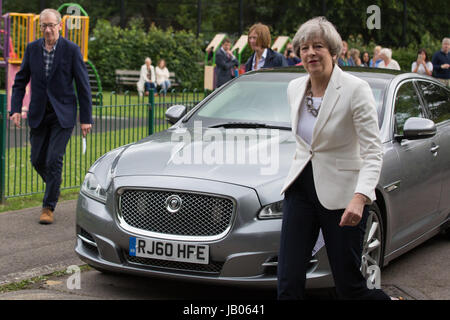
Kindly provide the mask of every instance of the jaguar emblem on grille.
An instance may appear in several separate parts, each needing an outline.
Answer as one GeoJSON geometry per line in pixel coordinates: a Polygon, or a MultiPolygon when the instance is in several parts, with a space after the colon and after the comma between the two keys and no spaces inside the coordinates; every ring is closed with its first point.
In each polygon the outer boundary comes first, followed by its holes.
{"type": "Polygon", "coordinates": [[[166,209],[171,213],[177,213],[181,208],[182,203],[182,199],[177,195],[172,195],[168,197],[166,201],[166,209]]]}

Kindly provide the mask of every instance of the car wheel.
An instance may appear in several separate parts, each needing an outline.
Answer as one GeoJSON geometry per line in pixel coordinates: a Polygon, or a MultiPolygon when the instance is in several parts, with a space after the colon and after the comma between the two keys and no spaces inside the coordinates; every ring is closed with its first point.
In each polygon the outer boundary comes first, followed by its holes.
{"type": "Polygon", "coordinates": [[[363,244],[361,267],[361,271],[363,275],[370,283],[375,284],[380,277],[380,270],[383,262],[384,248],[384,234],[382,217],[379,208],[375,202],[369,207],[369,213],[366,224],[366,229],[363,244]]]}

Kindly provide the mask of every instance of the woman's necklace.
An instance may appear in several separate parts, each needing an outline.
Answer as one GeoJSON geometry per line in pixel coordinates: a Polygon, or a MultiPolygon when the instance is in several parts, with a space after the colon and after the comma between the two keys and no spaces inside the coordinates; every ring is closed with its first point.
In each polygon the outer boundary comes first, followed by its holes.
{"type": "Polygon", "coordinates": [[[311,86],[309,85],[306,92],[306,102],[307,110],[315,117],[317,117],[323,100],[322,100],[316,110],[314,107],[312,95],[311,86]]]}

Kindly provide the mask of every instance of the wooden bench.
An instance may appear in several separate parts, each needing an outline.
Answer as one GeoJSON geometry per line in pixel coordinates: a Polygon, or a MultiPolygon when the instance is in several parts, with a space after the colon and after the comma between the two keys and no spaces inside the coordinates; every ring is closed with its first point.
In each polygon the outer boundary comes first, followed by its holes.
{"type": "MultiPolygon", "coordinates": [[[[116,71],[115,69],[116,83],[116,88],[119,92],[123,87],[124,86],[132,86],[136,87],[137,82],[139,81],[140,75],[140,71],[133,70],[129,70],[117,69],[116,71]]],[[[179,86],[180,86],[180,82],[178,81],[176,77],[175,72],[169,72],[170,77],[169,79],[171,82],[171,87],[173,88],[179,86]]]]}
{"type": "Polygon", "coordinates": [[[116,83],[116,87],[117,91],[120,91],[125,85],[128,86],[132,86],[136,87],[136,84],[139,80],[140,76],[140,72],[135,70],[128,70],[119,69],[115,70],[116,83]]]}

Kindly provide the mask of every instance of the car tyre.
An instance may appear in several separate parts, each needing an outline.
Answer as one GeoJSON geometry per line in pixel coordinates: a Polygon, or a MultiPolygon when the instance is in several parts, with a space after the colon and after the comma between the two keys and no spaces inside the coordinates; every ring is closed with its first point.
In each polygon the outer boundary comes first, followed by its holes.
{"type": "Polygon", "coordinates": [[[380,271],[383,264],[384,252],[384,236],[383,219],[378,205],[374,202],[369,208],[369,214],[366,223],[361,262],[361,271],[364,277],[375,286],[377,279],[380,279],[380,271]]]}

